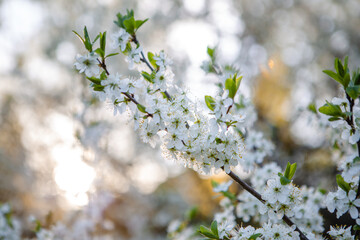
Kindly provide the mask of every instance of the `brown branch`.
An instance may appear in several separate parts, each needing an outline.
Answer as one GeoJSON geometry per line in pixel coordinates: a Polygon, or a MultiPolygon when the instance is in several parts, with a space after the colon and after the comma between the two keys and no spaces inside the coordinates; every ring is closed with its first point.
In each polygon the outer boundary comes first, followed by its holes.
{"type": "MultiPolygon", "coordinates": [[[[247,191],[256,198],[263,203],[265,203],[266,202],[259,193],[244,181],[239,178],[236,174],[231,171],[227,174],[240,185],[247,191]]],[[[295,225],[295,231],[299,232],[300,236],[301,239],[304,240],[308,240],[308,239],[296,225],[285,215],[284,215],[282,219],[287,225],[291,227],[291,226],[295,225]]]]}

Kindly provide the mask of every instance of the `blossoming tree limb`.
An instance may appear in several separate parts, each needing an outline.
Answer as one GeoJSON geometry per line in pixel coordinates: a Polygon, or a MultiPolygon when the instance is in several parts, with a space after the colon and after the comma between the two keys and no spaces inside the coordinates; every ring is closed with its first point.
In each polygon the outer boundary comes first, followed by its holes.
{"type": "MultiPolygon", "coordinates": [[[[114,108],[114,115],[121,114],[126,111],[134,121],[134,126],[143,141],[154,147],[157,143],[161,143],[162,154],[164,158],[173,160],[202,174],[209,174],[223,170],[246,190],[238,196],[240,203],[225,204],[224,215],[216,217],[210,228],[203,227],[198,231],[209,239],[321,239],[322,225],[323,221],[319,211],[323,206],[320,202],[324,200],[324,195],[317,195],[313,189],[295,187],[292,180],[296,169],[296,164],[288,164],[284,172],[277,166],[268,168],[268,173],[261,176],[259,169],[258,179],[252,179],[253,187],[238,177],[231,169],[239,164],[247,171],[254,171],[256,164],[262,163],[265,156],[271,154],[274,146],[264,138],[262,134],[252,129],[256,116],[250,102],[238,92],[242,78],[236,69],[230,66],[223,67],[216,62],[215,49],[208,48],[209,61],[204,62],[202,68],[208,73],[216,74],[220,82],[217,96],[205,96],[205,104],[190,100],[188,93],[173,83],[174,75],[171,69],[172,62],[163,51],[154,54],[148,51],[146,59],[143,49],[136,36],[136,32],[147,20],[136,20],[133,11],[127,11],[126,15],[118,14],[115,23],[119,28],[111,37],[113,41],[112,47],[120,52],[106,54],[106,32],[99,34],[92,42],[85,26],[83,36],[75,32],[83,43],[88,53],[77,56],[75,66],[91,82],[91,86],[100,100],[108,102],[114,108]],[[109,73],[105,60],[119,53],[125,54],[129,69],[138,69],[139,78],[124,77],[117,73],[109,73]],[[237,216],[245,221],[254,218],[264,226],[260,228],[237,228],[234,215],[230,213],[236,206],[237,216]],[[97,39],[100,43],[100,47],[93,50],[97,39]],[[260,201],[249,198],[247,194],[254,196],[260,201]],[[252,207],[244,206],[252,201],[252,207]],[[288,226],[281,225],[282,219],[288,226]],[[148,69],[143,69],[142,62],[148,69]]],[[[337,72],[324,71],[344,87],[346,99],[333,99],[318,110],[327,115],[332,126],[343,128],[342,139],[348,140],[350,144],[357,144],[359,152],[360,139],[359,126],[360,110],[358,106],[360,91],[360,77],[359,71],[350,76],[346,58],[344,66],[340,60],[335,60],[335,68],[337,72]]],[[[342,168],[343,174],[337,176],[338,192],[326,195],[326,205],[331,213],[336,209],[338,217],[347,212],[360,224],[358,208],[360,207],[359,190],[359,154],[349,159],[342,168]]],[[[345,239],[350,229],[333,229],[327,233],[336,239],[345,239]]],[[[233,200],[232,194],[223,189],[227,199],[233,200]]]]}

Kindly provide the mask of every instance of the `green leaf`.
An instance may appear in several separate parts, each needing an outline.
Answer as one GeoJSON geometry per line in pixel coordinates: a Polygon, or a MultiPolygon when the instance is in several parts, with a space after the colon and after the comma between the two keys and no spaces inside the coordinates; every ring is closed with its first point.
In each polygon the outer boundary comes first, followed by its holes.
{"type": "Polygon", "coordinates": [[[135,33],[136,25],[134,17],[132,15],[132,17],[123,21],[123,23],[127,32],[132,35],[133,34],[135,33]]]}
{"type": "Polygon", "coordinates": [[[85,25],[84,30],[84,34],[85,42],[84,40],[85,48],[90,52],[92,52],[92,45],[87,29],[85,25]]]}
{"type": "Polygon", "coordinates": [[[360,69],[358,68],[357,70],[353,72],[352,79],[353,84],[356,85],[360,85],[360,69]]]}
{"type": "Polygon", "coordinates": [[[149,73],[148,73],[144,71],[143,70],[141,74],[144,78],[144,79],[151,83],[155,82],[153,80],[152,74],[151,76],[149,73]]]}
{"type": "Polygon", "coordinates": [[[102,35],[100,32],[100,47],[104,52],[105,54],[106,40],[106,33],[105,31],[102,35]]]}
{"type": "Polygon", "coordinates": [[[100,75],[100,80],[104,80],[107,79],[107,75],[105,71],[103,71],[100,75]]]}
{"type": "Polygon", "coordinates": [[[279,172],[278,175],[280,178],[280,182],[282,185],[286,185],[290,183],[292,181],[284,176],[283,175],[283,174],[279,172]]]}
{"type": "Polygon", "coordinates": [[[348,73],[347,72],[343,78],[343,84],[344,88],[347,88],[350,82],[350,74],[348,73]]]}
{"type": "Polygon", "coordinates": [[[233,74],[235,75],[230,76],[230,78],[226,79],[225,84],[225,90],[226,88],[229,92],[229,93],[228,97],[234,99],[234,98],[239,87],[243,76],[237,77],[237,73],[233,74]]]}
{"type": "Polygon", "coordinates": [[[207,47],[207,53],[208,55],[211,59],[213,62],[215,59],[215,48],[213,48],[207,47]]]}
{"type": "Polygon", "coordinates": [[[348,193],[349,192],[351,188],[349,184],[350,183],[345,182],[345,181],[341,175],[339,174],[337,174],[336,177],[336,181],[339,187],[344,190],[344,191],[348,193]]]}
{"type": "Polygon", "coordinates": [[[335,59],[335,69],[336,69],[339,76],[342,77],[346,74],[345,73],[344,68],[340,59],[336,58],[335,59]]]}
{"type": "Polygon", "coordinates": [[[110,53],[112,54],[108,54],[105,58],[106,58],[120,54],[118,53],[110,53]]]}
{"type": "Polygon", "coordinates": [[[337,121],[342,119],[339,117],[331,117],[327,120],[331,122],[333,121],[337,121]]]}
{"type": "Polygon", "coordinates": [[[144,23],[148,21],[148,18],[144,20],[136,20],[135,23],[136,30],[138,30],[144,23]]]}
{"type": "Polygon", "coordinates": [[[92,45],[100,38],[100,34],[102,33],[98,34],[95,38],[92,43],[92,45]]]}
{"type": "Polygon", "coordinates": [[[217,221],[214,220],[211,224],[211,227],[210,227],[213,234],[218,238],[219,236],[218,232],[218,228],[217,221]]]}
{"type": "Polygon", "coordinates": [[[341,109],[338,105],[335,105],[327,101],[327,103],[321,107],[319,108],[319,112],[324,114],[327,115],[337,117],[341,117],[345,116],[341,109]]]}
{"type": "Polygon", "coordinates": [[[354,158],[353,161],[354,164],[358,162],[360,162],[360,156],[359,158],[358,156],[354,158]]]}
{"type": "Polygon", "coordinates": [[[126,29],[125,24],[124,26],[124,21],[134,16],[134,14],[133,10],[127,10],[127,14],[125,15],[121,15],[123,14],[119,13],[115,16],[117,16],[117,21],[114,21],[115,24],[119,27],[126,29]]]}
{"type": "Polygon", "coordinates": [[[81,40],[83,44],[85,44],[85,40],[75,31],[73,30],[72,32],[77,35],[80,40],[81,40]]]}
{"type": "Polygon", "coordinates": [[[358,231],[360,230],[360,226],[359,225],[355,225],[353,228],[353,230],[358,231]]]}
{"type": "Polygon", "coordinates": [[[211,184],[213,188],[217,187],[219,184],[219,183],[213,180],[211,180],[211,184]]]}
{"type": "Polygon", "coordinates": [[[235,83],[231,77],[227,79],[226,78],[225,85],[225,89],[229,91],[229,93],[228,97],[233,99],[235,95],[236,91],[236,87],[235,83]]]}
{"type": "Polygon", "coordinates": [[[139,111],[143,113],[147,113],[146,110],[146,109],[143,105],[139,104],[137,104],[137,107],[139,111]]]}
{"type": "Polygon", "coordinates": [[[195,217],[198,212],[198,208],[199,207],[195,206],[193,207],[186,212],[185,216],[187,220],[188,221],[192,221],[195,217]]]}
{"type": "Polygon", "coordinates": [[[335,80],[342,85],[343,85],[343,81],[341,77],[337,76],[339,75],[334,72],[330,70],[323,70],[323,73],[327,74],[328,76],[335,80]]]}
{"type": "Polygon", "coordinates": [[[96,52],[103,60],[105,53],[101,48],[97,48],[94,52],[96,52]]]}
{"type": "Polygon", "coordinates": [[[287,166],[285,170],[284,175],[284,176],[289,179],[290,179],[289,176],[291,165],[288,161],[287,166]]]}
{"type": "Polygon", "coordinates": [[[92,82],[97,85],[100,85],[101,84],[101,80],[97,78],[93,77],[85,77],[92,82]]]}
{"type": "Polygon", "coordinates": [[[319,192],[323,195],[327,194],[327,190],[325,189],[318,189],[319,192]]]}
{"type": "MultiPolygon", "coordinates": [[[[359,97],[360,93],[360,85],[356,85],[354,86],[350,86],[346,88],[346,92],[351,98],[355,100],[356,99],[359,97]]],[[[346,75],[349,76],[349,74],[346,75]]]]}
{"type": "Polygon", "coordinates": [[[41,222],[38,220],[35,221],[36,225],[34,231],[37,233],[38,232],[42,229],[41,222]]]}
{"type": "Polygon", "coordinates": [[[156,56],[151,52],[148,52],[147,57],[148,55],[148,59],[151,65],[155,68],[157,68],[158,67],[156,63],[156,60],[152,57],[156,56]]]}
{"type": "Polygon", "coordinates": [[[201,225],[198,231],[201,234],[211,239],[218,239],[218,237],[212,233],[212,231],[208,228],[204,226],[201,225]]]}
{"type": "Polygon", "coordinates": [[[236,196],[232,193],[228,191],[223,191],[222,194],[226,197],[233,201],[236,201],[236,196]]]}
{"type": "Polygon", "coordinates": [[[348,56],[346,56],[344,60],[344,69],[347,74],[348,71],[348,56]]]}
{"type": "Polygon", "coordinates": [[[316,105],[314,103],[310,103],[307,108],[307,109],[316,114],[317,114],[316,105]]]}
{"type": "Polygon", "coordinates": [[[95,91],[103,91],[104,87],[104,86],[96,84],[97,85],[93,85],[94,92],[95,91]]]}
{"type": "Polygon", "coordinates": [[[283,176],[281,176],[280,179],[280,181],[282,185],[286,185],[290,183],[292,183],[290,182],[292,181],[287,178],[283,176]]]}
{"type": "Polygon", "coordinates": [[[205,102],[208,108],[212,111],[214,111],[215,105],[215,99],[213,97],[209,96],[205,96],[205,102]]]}
{"type": "Polygon", "coordinates": [[[256,233],[258,234],[252,234],[254,235],[250,236],[249,240],[255,240],[263,234],[260,233],[256,233]]]}
{"type": "Polygon", "coordinates": [[[291,180],[293,177],[296,171],[297,165],[297,163],[293,163],[292,165],[291,163],[289,175],[286,177],[291,180]]]}

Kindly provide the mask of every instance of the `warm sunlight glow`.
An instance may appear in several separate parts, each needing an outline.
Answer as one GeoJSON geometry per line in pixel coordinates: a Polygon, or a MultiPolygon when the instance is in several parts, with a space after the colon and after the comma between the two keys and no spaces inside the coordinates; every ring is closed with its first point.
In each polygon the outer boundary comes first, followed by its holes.
{"type": "Polygon", "coordinates": [[[275,65],[274,60],[271,59],[270,58],[268,62],[268,66],[271,70],[272,69],[274,68],[274,63],[275,65]]]}
{"type": "Polygon", "coordinates": [[[88,203],[87,191],[89,191],[92,185],[92,183],[95,177],[95,173],[94,169],[82,161],[77,151],[73,149],[68,149],[65,147],[57,147],[53,149],[59,160],[61,159],[61,161],[57,161],[57,165],[55,168],[54,178],[58,186],[61,190],[65,191],[65,196],[70,203],[75,205],[82,206],[88,203]]]}

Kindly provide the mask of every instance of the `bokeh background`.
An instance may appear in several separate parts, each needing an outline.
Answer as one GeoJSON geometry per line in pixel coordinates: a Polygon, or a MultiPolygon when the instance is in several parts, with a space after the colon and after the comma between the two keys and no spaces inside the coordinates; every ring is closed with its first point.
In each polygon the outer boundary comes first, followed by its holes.
{"type": "MultiPolygon", "coordinates": [[[[105,30],[110,34],[116,30],[114,22],[116,13],[134,9],[136,18],[150,20],[138,31],[138,38],[145,50],[155,52],[165,50],[174,62],[173,68],[178,84],[190,90],[194,98],[202,101],[205,94],[210,95],[216,91],[214,76],[205,75],[199,66],[206,57],[206,46],[217,46],[219,61],[226,64],[232,64],[240,69],[244,77],[240,91],[253,100],[258,112],[257,128],[275,143],[276,149],[268,161],[276,161],[283,166],[287,161],[296,162],[301,166],[296,179],[297,183],[332,190],[335,184],[334,175],[336,171],[325,132],[309,122],[308,104],[314,103],[318,106],[340,94],[337,84],[326,77],[322,70],[332,68],[334,57],[350,56],[350,70],[360,66],[360,0],[310,0],[141,0],[1,0],[0,8],[0,202],[9,202],[23,227],[25,236],[31,237],[34,226],[28,216],[38,218],[45,227],[59,220],[69,226],[82,217],[89,216],[102,223],[99,231],[121,239],[165,239],[167,225],[172,219],[181,218],[186,210],[197,204],[199,211],[199,221],[208,221],[215,211],[218,200],[212,192],[209,177],[200,176],[160,157],[159,148],[153,149],[139,140],[132,129],[132,124],[120,117],[113,117],[110,107],[100,103],[91,96],[87,81],[74,70],[73,63],[77,53],[85,53],[85,49],[71,30],[81,32],[85,24],[92,37],[105,30]]],[[[109,70],[132,75],[122,57],[114,57],[109,70]]],[[[222,174],[212,177],[220,181],[228,179],[222,174]]]]}

